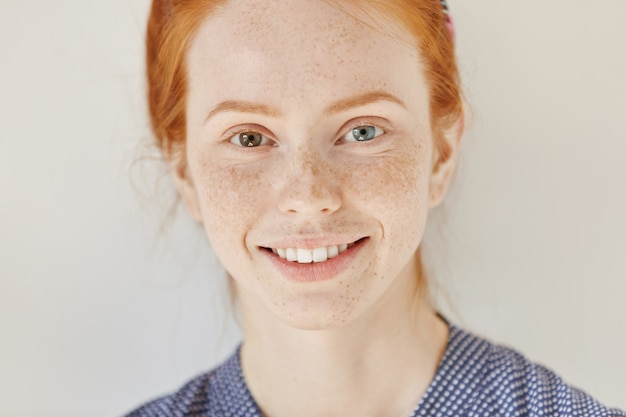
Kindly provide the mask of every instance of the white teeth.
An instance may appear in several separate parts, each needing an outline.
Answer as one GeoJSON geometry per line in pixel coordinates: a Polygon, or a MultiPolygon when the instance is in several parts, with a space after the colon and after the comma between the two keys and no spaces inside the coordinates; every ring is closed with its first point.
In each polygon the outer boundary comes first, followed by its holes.
{"type": "Polygon", "coordinates": [[[297,256],[297,249],[293,248],[287,248],[286,251],[286,259],[289,261],[297,261],[298,257],[297,256]]]}
{"type": "Polygon", "coordinates": [[[327,260],[328,258],[328,253],[327,248],[323,247],[321,248],[317,248],[313,250],[313,261],[316,262],[322,262],[327,260]]]}
{"type": "Polygon", "coordinates": [[[313,260],[313,251],[311,250],[298,248],[297,251],[297,259],[298,263],[311,263],[313,260]]]}
{"type": "Polygon", "coordinates": [[[333,245],[326,247],[321,247],[312,249],[292,248],[283,248],[271,249],[273,253],[288,261],[301,263],[303,264],[316,262],[317,263],[326,261],[335,257],[342,253],[355,244],[351,243],[349,244],[333,245]]]}

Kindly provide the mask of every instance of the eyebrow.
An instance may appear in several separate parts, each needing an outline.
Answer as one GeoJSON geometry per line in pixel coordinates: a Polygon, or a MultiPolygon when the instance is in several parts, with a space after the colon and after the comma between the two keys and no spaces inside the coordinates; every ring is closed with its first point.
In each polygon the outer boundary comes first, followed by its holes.
{"type": "Polygon", "coordinates": [[[406,109],[407,107],[405,103],[394,95],[384,91],[372,91],[349,98],[340,100],[328,107],[325,111],[325,115],[331,115],[343,112],[369,104],[384,101],[395,103],[406,109]]]}
{"type": "Polygon", "coordinates": [[[278,110],[272,107],[262,104],[250,102],[232,100],[228,100],[220,103],[213,109],[209,113],[205,119],[206,124],[211,118],[220,113],[227,112],[252,113],[276,118],[282,114],[278,110]]]}
{"type": "MultiPolygon", "coordinates": [[[[324,113],[327,115],[332,115],[377,102],[386,101],[397,104],[406,109],[407,107],[405,103],[394,95],[384,91],[373,91],[337,101],[325,109],[324,113]]],[[[228,100],[220,103],[213,109],[209,113],[205,119],[206,124],[211,118],[220,113],[227,112],[249,113],[262,115],[275,118],[281,116],[281,112],[276,108],[263,104],[251,102],[234,100],[228,100]]]]}

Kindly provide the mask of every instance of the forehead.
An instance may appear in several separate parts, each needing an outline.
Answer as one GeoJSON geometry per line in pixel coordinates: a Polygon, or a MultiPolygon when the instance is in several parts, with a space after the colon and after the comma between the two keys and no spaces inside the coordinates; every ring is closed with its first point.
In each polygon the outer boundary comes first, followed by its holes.
{"type": "Polygon", "coordinates": [[[406,87],[407,80],[423,94],[425,89],[416,41],[407,32],[383,18],[374,20],[371,15],[351,9],[336,6],[320,0],[231,0],[204,21],[192,41],[187,60],[191,96],[199,91],[206,97],[212,97],[216,100],[239,98],[263,100],[293,100],[326,101],[345,96],[373,90],[384,90],[396,95],[405,94],[404,99],[410,101],[406,87]]]}

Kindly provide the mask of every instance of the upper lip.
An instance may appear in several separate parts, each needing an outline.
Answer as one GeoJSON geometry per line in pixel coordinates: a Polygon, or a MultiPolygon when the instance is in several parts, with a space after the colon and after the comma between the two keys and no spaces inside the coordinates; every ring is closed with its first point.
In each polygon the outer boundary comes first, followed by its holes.
{"type": "Polygon", "coordinates": [[[323,247],[336,246],[353,243],[366,237],[367,236],[329,236],[321,238],[319,237],[306,237],[300,236],[298,237],[291,237],[274,240],[260,246],[260,247],[265,248],[277,249],[282,248],[290,248],[313,249],[323,247]]]}

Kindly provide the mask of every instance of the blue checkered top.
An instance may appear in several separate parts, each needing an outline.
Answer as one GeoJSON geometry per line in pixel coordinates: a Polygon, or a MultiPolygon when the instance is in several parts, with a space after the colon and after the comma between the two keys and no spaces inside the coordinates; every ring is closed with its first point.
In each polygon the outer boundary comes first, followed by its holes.
{"type": "MultiPolygon", "coordinates": [[[[620,410],[607,408],[579,389],[569,386],[549,369],[531,362],[515,350],[489,342],[451,324],[448,344],[435,376],[426,392],[410,417],[426,416],[431,417],[557,417],[626,417],[626,413],[620,410]]],[[[239,346],[231,357],[215,369],[190,381],[177,392],[153,401],[130,413],[128,417],[263,417],[245,382],[241,368],[239,346]]]]}

